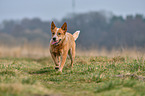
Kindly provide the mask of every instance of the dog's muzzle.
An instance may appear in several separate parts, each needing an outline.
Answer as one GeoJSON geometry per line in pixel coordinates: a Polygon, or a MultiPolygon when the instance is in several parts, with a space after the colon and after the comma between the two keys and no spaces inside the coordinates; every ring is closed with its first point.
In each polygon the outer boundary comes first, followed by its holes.
{"type": "Polygon", "coordinates": [[[53,37],[53,40],[52,45],[58,45],[61,40],[60,38],[59,41],[56,41],[55,39],[55,42],[53,37]]]}

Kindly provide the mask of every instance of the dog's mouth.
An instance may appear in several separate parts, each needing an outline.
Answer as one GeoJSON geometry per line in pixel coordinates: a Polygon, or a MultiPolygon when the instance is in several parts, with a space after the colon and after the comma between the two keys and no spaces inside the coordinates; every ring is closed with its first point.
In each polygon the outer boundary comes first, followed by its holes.
{"type": "Polygon", "coordinates": [[[58,45],[58,43],[62,40],[60,39],[58,41],[54,41],[53,40],[52,45],[58,45]]]}

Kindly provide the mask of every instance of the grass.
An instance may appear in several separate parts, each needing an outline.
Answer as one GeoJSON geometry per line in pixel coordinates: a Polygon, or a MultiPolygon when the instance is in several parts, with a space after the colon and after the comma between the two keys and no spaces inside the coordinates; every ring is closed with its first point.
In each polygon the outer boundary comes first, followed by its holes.
{"type": "Polygon", "coordinates": [[[75,60],[74,66],[73,69],[68,68],[69,64],[70,64],[70,60],[67,60],[67,61],[64,68],[62,73],[57,72],[54,68],[54,64],[51,58],[52,57],[38,58],[40,59],[26,58],[1,58],[0,61],[0,96],[98,96],[134,96],[144,96],[145,94],[145,63],[143,58],[139,58],[135,59],[128,57],[121,57],[119,56],[111,58],[111,57],[100,56],[94,57],[81,56],[77,56],[75,60]]]}

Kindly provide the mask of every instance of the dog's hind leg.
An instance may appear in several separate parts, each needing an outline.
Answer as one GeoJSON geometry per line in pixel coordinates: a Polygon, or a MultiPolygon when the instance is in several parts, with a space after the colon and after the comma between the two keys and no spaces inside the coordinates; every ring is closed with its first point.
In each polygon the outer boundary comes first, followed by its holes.
{"type": "Polygon", "coordinates": [[[68,54],[71,60],[71,65],[69,66],[73,67],[73,65],[75,57],[75,46],[71,48],[68,52],[68,54]]]}
{"type": "Polygon", "coordinates": [[[73,65],[75,57],[75,46],[73,46],[72,49],[72,61],[71,65],[73,68],[73,65]]]}
{"type": "Polygon", "coordinates": [[[73,64],[73,59],[72,54],[72,50],[71,48],[68,52],[69,58],[70,56],[71,64],[70,66],[74,65],[73,64]]]}

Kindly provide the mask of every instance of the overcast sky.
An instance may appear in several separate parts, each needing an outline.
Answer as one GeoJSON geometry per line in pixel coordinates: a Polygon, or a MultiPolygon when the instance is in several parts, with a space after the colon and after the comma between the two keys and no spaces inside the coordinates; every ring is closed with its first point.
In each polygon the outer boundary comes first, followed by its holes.
{"type": "MultiPolygon", "coordinates": [[[[73,11],[72,8],[72,0],[0,0],[0,22],[1,22],[6,19],[8,20],[12,19],[17,20],[19,20],[26,17],[29,18],[39,17],[40,18],[43,20],[50,20],[55,18],[59,20],[65,16],[73,11]]],[[[138,14],[143,14],[145,17],[145,0],[75,0],[76,4],[75,5],[75,11],[76,13],[92,11],[96,11],[105,10],[111,12],[112,12],[116,15],[121,15],[125,17],[126,15],[130,15],[130,14],[134,15],[140,13],[138,14]]]]}

